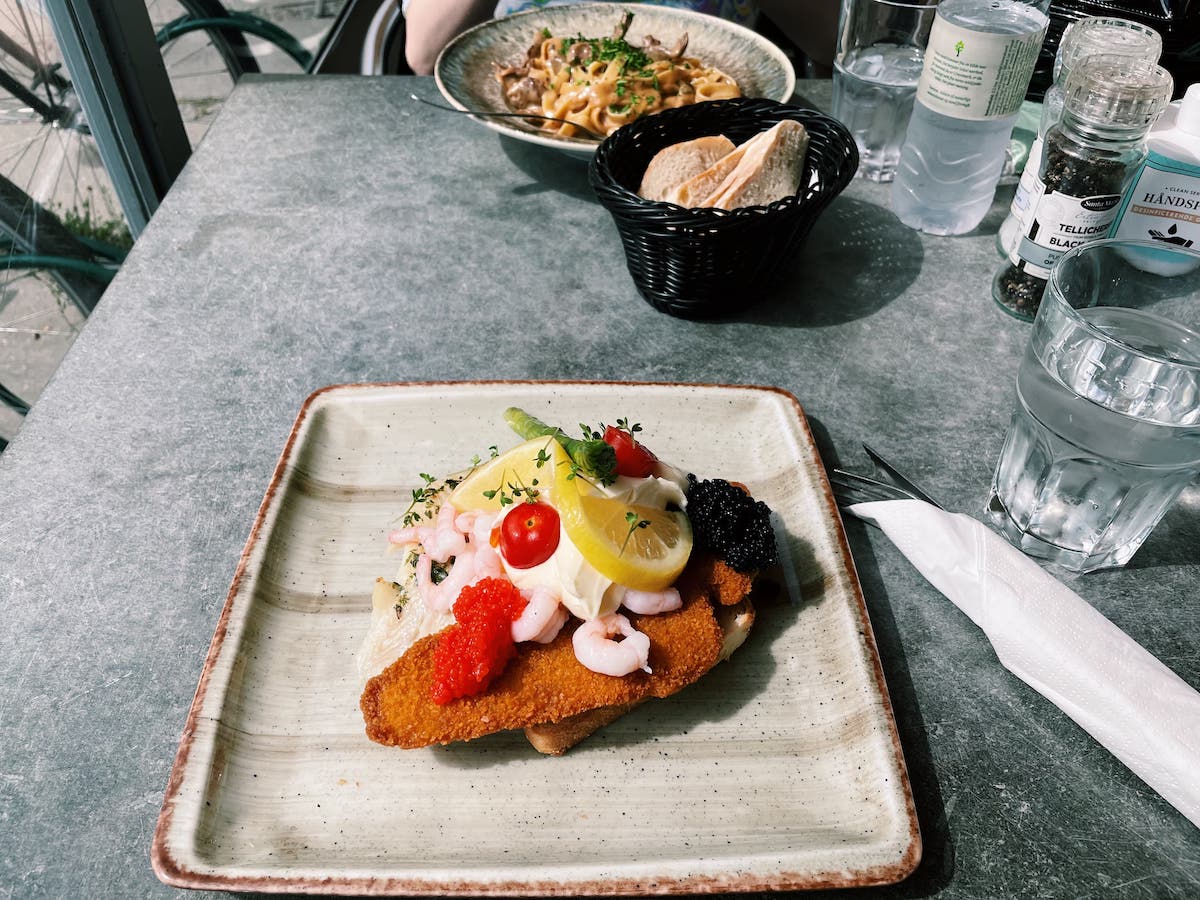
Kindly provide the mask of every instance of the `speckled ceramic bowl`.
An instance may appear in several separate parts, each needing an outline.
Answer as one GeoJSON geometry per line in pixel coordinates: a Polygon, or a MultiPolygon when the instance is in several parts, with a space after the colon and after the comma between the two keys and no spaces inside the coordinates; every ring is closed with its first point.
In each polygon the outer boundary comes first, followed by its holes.
{"type": "MultiPolygon", "coordinates": [[[[536,32],[547,27],[553,35],[609,35],[627,10],[635,14],[630,31],[631,42],[640,42],[643,35],[653,35],[666,43],[672,43],[685,31],[689,37],[687,53],[727,73],[737,81],[744,96],[786,101],[795,91],[795,71],[785,54],[772,42],[748,28],[711,16],[681,9],[637,4],[597,3],[543,8],[487,22],[459,35],[444,50],[435,64],[435,79],[444,97],[458,109],[508,113],[492,65],[522,59],[536,32]]],[[[566,138],[538,130],[521,119],[478,118],[482,124],[504,135],[590,159],[600,141],[578,138],[566,138]]]]}

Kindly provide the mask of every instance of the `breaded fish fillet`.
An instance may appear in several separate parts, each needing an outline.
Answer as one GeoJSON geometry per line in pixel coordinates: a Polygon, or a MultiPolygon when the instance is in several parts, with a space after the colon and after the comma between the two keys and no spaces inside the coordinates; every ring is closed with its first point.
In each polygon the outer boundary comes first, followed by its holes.
{"type": "Polygon", "coordinates": [[[676,587],[684,594],[700,591],[708,592],[711,600],[716,604],[722,606],[731,606],[741,603],[749,594],[755,583],[757,573],[743,573],[735,570],[718,558],[710,554],[696,554],[689,562],[679,579],[676,587]]]}
{"type": "Polygon", "coordinates": [[[408,748],[473,739],[493,732],[558,721],[598,707],[623,707],[651,697],[666,697],[698,679],[719,660],[725,634],[714,613],[708,586],[694,583],[683,593],[682,608],[657,615],[629,616],[632,625],[650,638],[649,664],[653,674],[638,671],[621,678],[594,673],[576,660],[571,639],[577,620],[572,620],[549,645],[521,644],[517,655],[484,693],[438,706],[431,698],[434,650],[444,631],[421,639],[385,671],[369,680],[360,699],[368,736],[375,742],[408,748]]]}

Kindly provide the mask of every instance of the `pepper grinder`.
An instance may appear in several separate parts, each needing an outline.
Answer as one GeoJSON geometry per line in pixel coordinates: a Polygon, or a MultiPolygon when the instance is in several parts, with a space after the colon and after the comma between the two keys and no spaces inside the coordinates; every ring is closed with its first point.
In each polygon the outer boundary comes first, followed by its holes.
{"type": "Polygon", "coordinates": [[[1073,69],[1065,81],[1061,119],[1047,130],[1031,189],[1029,211],[1023,220],[1020,238],[992,282],[993,299],[1007,312],[1023,320],[1033,320],[1055,261],[1071,248],[1106,237],[1130,177],[1146,156],[1146,135],[1169,102],[1173,84],[1170,74],[1162,67],[1143,59],[1108,54],[1089,57],[1073,69]]]}
{"type": "Polygon", "coordinates": [[[1022,222],[1029,211],[1030,194],[1046,132],[1059,121],[1063,105],[1063,86],[1071,71],[1085,59],[1102,54],[1136,57],[1157,64],[1162,51],[1162,36],[1148,25],[1128,19],[1094,16],[1078,20],[1068,25],[1061,39],[1053,68],[1053,82],[1045,93],[1037,136],[1030,148],[1028,162],[1017,186],[1008,215],[998,230],[997,247],[1001,256],[1007,257],[1020,239],[1022,222]]]}

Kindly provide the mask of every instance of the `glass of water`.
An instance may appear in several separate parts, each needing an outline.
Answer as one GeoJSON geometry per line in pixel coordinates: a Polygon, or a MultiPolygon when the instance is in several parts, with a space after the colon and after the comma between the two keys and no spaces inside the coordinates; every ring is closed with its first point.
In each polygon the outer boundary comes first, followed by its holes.
{"type": "Polygon", "coordinates": [[[1017,404],[994,477],[987,513],[994,526],[1024,552],[1076,573],[1126,564],[1180,493],[1200,474],[1200,254],[1164,243],[1103,240],[1070,250],[1055,263],[1017,378],[1017,404]]]}
{"type": "Polygon", "coordinates": [[[886,0],[842,0],[833,77],[833,116],[845,124],[854,137],[860,154],[859,175],[876,182],[890,182],[894,176],[923,66],[924,52],[936,12],[936,0],[927,3],[886,0]]]}

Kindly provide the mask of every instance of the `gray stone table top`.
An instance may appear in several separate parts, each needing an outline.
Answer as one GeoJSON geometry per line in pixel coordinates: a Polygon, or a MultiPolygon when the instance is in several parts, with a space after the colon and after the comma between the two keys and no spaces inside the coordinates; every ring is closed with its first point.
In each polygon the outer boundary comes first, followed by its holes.
{"type": "MultiPolygon", "coordinates": [[[[889,211],[886,189],[857,181],[826,211],[774,295],[722,322],[690,322],[656,313],[635,293],[612,222],[590,193],[584,164],[410,101],[410,91],[436,97],[433,80],[333,78],[251,80],[239,87],[160,208],[0,467],[0,897],[171,896],[150,870],[149,849],[163,791],[213,629],[251,522],[298,409],[309,392],[332,383],[488,379],[591,379],[776,385],[801,399],[828,464],[866,466],[859,442],[868,439],[952,509],[980,512],[1012,403],[1014,374],[1028,328],[995,309],[987,291],[998,260],[993,239],[1009,195],[1003,190],[981,229],[962,238],[930,238],[905,229],[889,211]]],[[[924,861],[908,883],[849,896],[975,898],[1200,897],[1200,832],[1041,696],[1001,668],[980,630],[922,579],[881,534],[852,521],[847,525],[893,701],[924,835],[924,861]]],[[[1127,569],[1089,575],[1075,586],[1113,621],[1193,685],[1200,685],[1200,495],[1193,488],[1160,525],[1127,569]]],[[[801,83],[817,102],[828,100],[828,83],[801,83]]]]}

